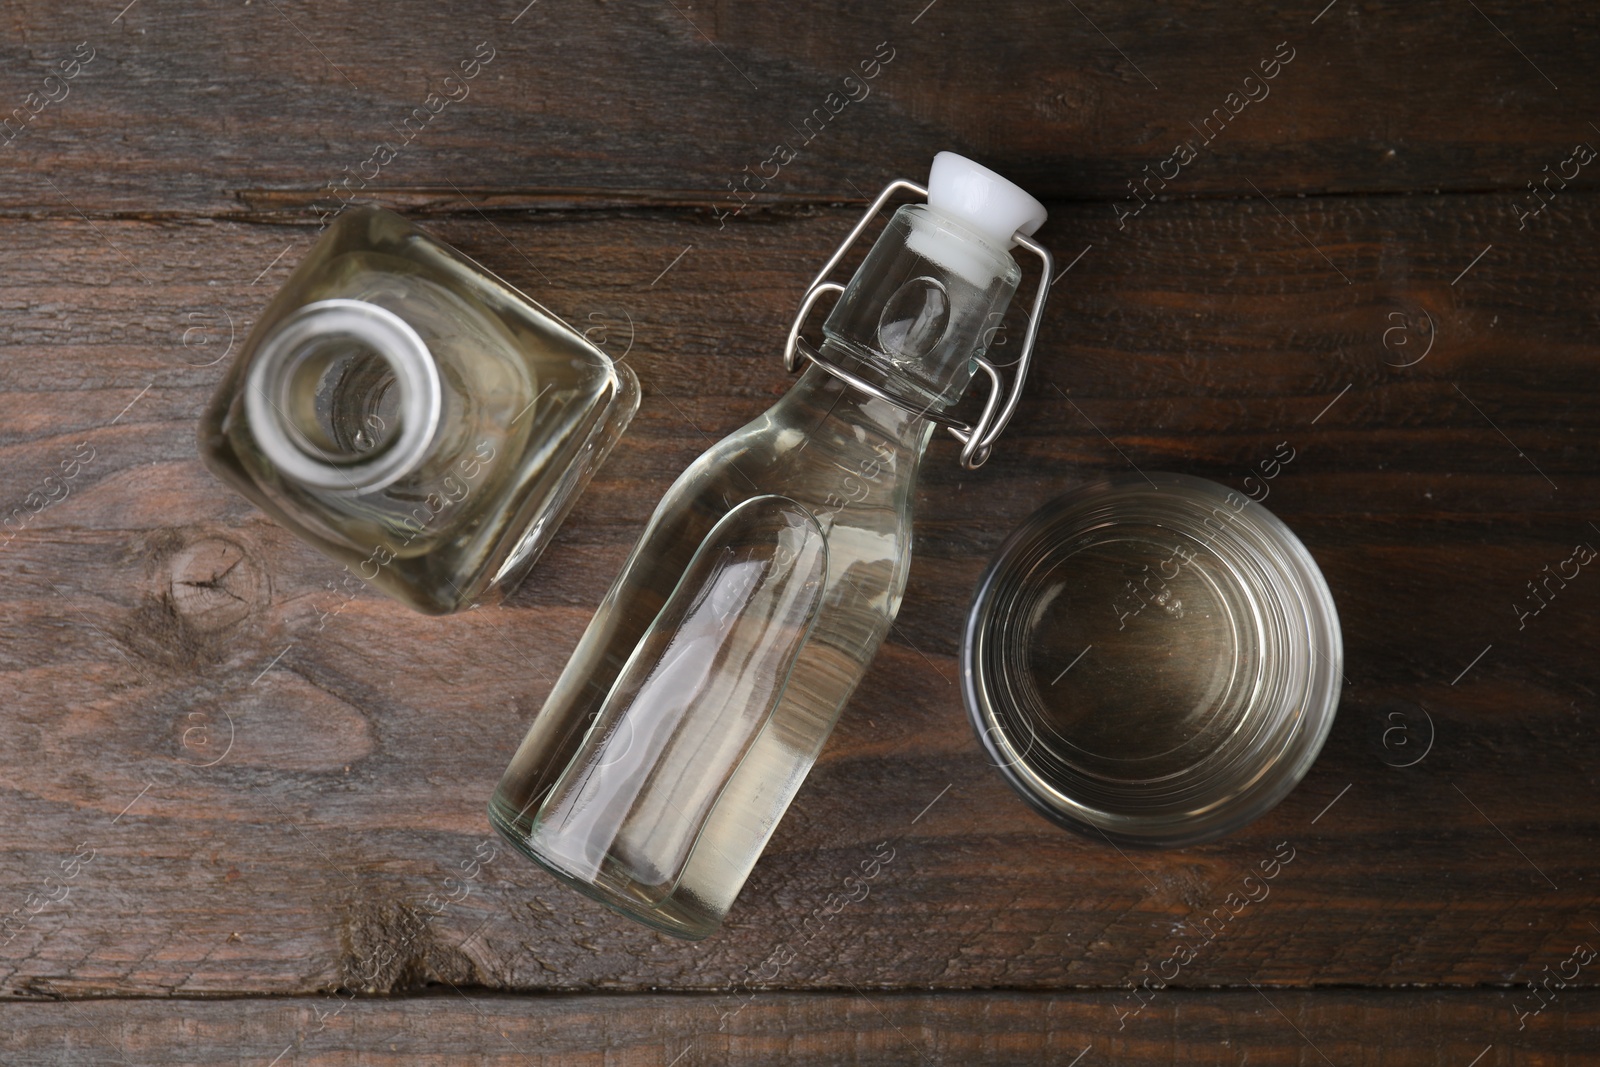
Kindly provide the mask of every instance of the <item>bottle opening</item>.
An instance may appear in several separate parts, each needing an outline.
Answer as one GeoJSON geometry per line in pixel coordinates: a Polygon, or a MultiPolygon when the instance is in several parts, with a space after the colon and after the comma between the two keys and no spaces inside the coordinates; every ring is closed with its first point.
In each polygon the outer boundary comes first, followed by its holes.
{"type": "Polygon", "coordinates": [[[291,356],[292,365],[284,377],[283,395],[277,399],[283,410],[293,443],[311,456],[338,465],[374,459],[398,440],[403,416],[398,377],[384,354],[356,335],[336,334],[314,338],[291,356]]]}
{"type": "Polygon", "coordinates": [[[443,400],[438,370],[424,342],[406,322],[382,307],[359,300],[328,300],[307,305],[290,316],[263,342],[250,368],[245,397],[249,422],[262,450],[287,479],[318,488],[370,492],[385,487],[417,467],[427,453],[437,428],[443,400]]]}

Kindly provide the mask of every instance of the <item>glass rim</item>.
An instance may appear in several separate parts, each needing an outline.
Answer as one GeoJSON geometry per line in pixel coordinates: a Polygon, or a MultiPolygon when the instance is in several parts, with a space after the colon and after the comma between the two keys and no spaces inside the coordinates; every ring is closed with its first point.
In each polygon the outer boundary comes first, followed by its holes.
{"type": "Polygon", "coordinates": [[[1180,847],[1209,841],[1235,831],[1277,805],[1300,782],[1320,752],[1334,721],[1342,682],[1343,648],[1337,611],[1322,572],[1300,539],[1262,504],[1214,482],[1186,474],[1157,473],[1099,476],[1048,501],[1011,532],[987,565],[974,594],[964,627],[960,652],[962,695],[970,719],[989,760],[1029,805],[1055,823],[1097,839],[1137,845],[1180,847]],[[1230,537],[1215,537],[1206,546],[1251,597],[1268,598],[1287,621],[1289,652],[1261,660],[1273,683],[1244,706],[1237,730],[1250,730],[1247,742],[1214,746],[1175,775],[1170,797],[1188,797],[1188,807],[1144,808],[1137,802],[1121,808],[1082,789],[1064,789],[1027,760],[1036,737],[1021,745],[1013,725],[1028,718],[996,662],[1009,637],[1002,625],[1030,587],[1026,572],[1056,547],[1087,533],[1135,523],[1166,525],[1186,534],[1204,508],[1228,510],[1230,537]]]}

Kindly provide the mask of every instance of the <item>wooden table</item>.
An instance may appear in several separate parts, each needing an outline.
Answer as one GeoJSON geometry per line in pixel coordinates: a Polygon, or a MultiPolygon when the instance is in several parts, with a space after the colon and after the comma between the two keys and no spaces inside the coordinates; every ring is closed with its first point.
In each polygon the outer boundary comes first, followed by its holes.
{"type": "Polygon", "coordinates": [[[585,0],[340,5],[27,0],[4,9],[3,107],[14,110],[0,161],[0,438],[6,520],[1,543],[0,915],[0,1062],[7,1064],[1197,1064],[1600,1063],[1598,573],[1572,559],[1600,545],[1596,164],[1600,31],[1595,5],[1469,0],[1113,3],[624,4],[585,0]],[[1029,397],[986,469],[961,473],[952,441],[934,444],[919,491],[918,549],[899,623],[719,935],[685,944],[618,919],[506,851],[485,823],[487,795],[659,494],[693,457],[784,391],[780,342],[804,285],[875,190],[946,147],[978,157],[1049,201],[1058,275],[1029,397]],[[571,320],[636,369],[647,392],[639,416],[531,579],[506,605],[430,620],[366,594],[324,620],[337,570],[207,475],[195,455],[195,421],[238,343],[338,202],[357,195],[393,204],[571,320]],[[1126,853],[1064,833],[1028,811],[982,757],[954,685],[959,625],[984,560],[1027,513],[1087,475],[1135,468],[1182,471],[1259,491],[1321,562],[1343,617],[1347,684],[1327,748],[1297,791],[1257,824],[1204,848],[1126,853]],[[1283,848],[1294,858],[1173,976],[1174,943],[1283,848]],[[881,842],[893,851],[864,899],[825,903],[881,842]],[[1267,482],[1262,466],[1285,442],[1296,457],[1267,482]],[[798,152],[771,177],[776,144],[798,152]]]}

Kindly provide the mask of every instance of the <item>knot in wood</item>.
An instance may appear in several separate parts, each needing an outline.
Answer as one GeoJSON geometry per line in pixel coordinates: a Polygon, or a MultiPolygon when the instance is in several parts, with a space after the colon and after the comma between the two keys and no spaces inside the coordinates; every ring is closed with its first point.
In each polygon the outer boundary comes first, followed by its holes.
{"type": "Polygon", "coordinates": [[[191,542],[172,553],[167,560],[167,599],[171,613],[180,621],[184,630],[195,637],[214,636],[232,630],[266,599],[266,583],[263,572],[242,546],[228,539],[212,536],[191,542]]]}

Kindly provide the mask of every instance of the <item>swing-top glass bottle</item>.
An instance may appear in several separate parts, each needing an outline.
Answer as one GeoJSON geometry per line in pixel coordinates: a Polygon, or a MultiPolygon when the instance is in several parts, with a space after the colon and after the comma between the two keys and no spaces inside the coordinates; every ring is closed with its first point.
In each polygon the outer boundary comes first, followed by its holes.
{"type": "Polygon", "coordinates": [[[807,369],[773,409],[705,452],[669,489],[588,628],[492,797],[490,819],[513,844],[565,882],[632,917],[678,936],[701,938],[719,925],[883,639],[899,608],[910,562],[913,489],[919,463],[937,426],[947,424],[962,443],[964,465],[981,465],[1015,408],[1047,290],[1050,256],[1029,237],[1046,218],[1042,205],[1007,180],[957,155],[940,153],[926,189],[903,180],[888,186],[810,286],[789,336],[785,362],[807,369]],[[1010,388],[983,354],[1022,276],[1009,250],[1019,243],[1042,258],[1044,269],[1010,388]],[[847,287],[825,280],[884,204],[905,190],[928,198],[899,208],[847,287]],[[992,385],[981,419],[968,426],[946,414],[980,368],[992,385]],[[838,292],[819,350],[800,331],[814,301],[838,292]]]}

